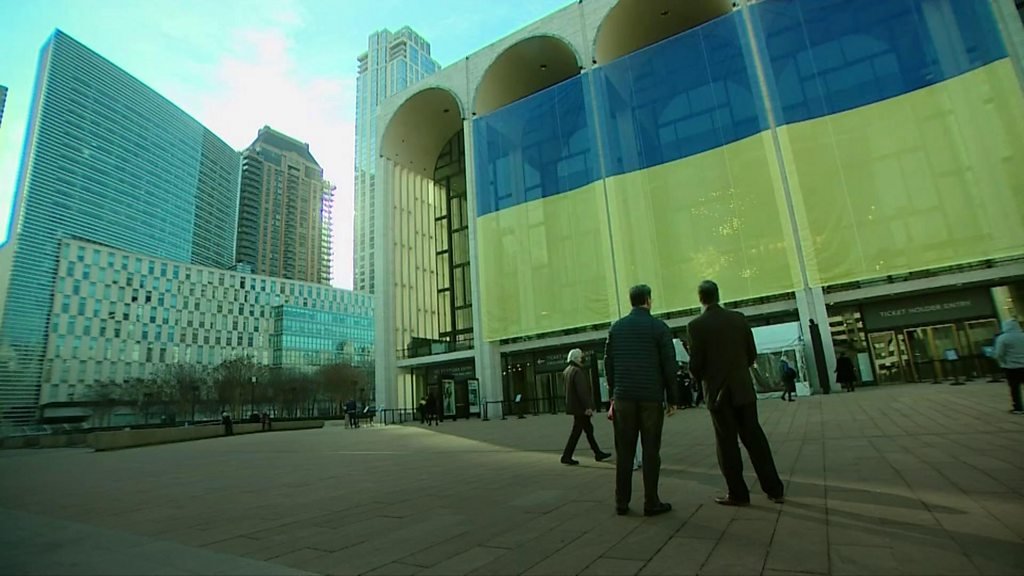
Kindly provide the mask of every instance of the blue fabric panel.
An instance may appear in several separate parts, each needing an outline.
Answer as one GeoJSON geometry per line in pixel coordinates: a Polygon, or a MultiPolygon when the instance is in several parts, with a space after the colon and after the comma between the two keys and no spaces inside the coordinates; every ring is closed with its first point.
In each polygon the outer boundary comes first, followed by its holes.
{"type": "Polygon", "coordinates": [[[742,12],[734,12],[703,25],[626,56],[594,70],[601,138],[604,145],[606,176],[628,173],[698,154],[753,135],[767,129],[768,124],[751,57],[742,12]]]}
{"type": "Polygon", "coordinates": [[[776,123],[782,126],[864,106],[932,85],[1006,57],[1006,50],[988,3],[980,0],[766,0],[750,5],[748,14],[738,10],[520,100],[473,121],[478,217],[511,206],[577,189],[598,179],[641,170],[705,152],[760,133],[770,127],[756,68],[746,17],[755,38],[776,123]],[[597,137],[603,145],[603,174],[597,154],[597,137]]]}
{"type": "Polygon", "coordinates": [[[584,77],[576,76],[473,120],[474,154],[478,216],[530,201],[574,190],[598,180],[600,175],[594,132],[591,127],[590,100],[584,77]]]}
{"type": "Polygon", "coordinates": [[[936,84],[1005,57],[1006,50],[988,2],[973,0],[766,0],[749,6],[757,37],[764,39],[765,63],[776,120],[780,124],[799,122],[860,107],[936,84]]]}

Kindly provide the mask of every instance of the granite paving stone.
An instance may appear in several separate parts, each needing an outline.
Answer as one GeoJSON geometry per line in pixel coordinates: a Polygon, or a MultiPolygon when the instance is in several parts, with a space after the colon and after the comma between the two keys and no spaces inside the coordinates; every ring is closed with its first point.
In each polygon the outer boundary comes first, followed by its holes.
{"type": "MultiPolygon", "coordinates": [[[[753,505],[732,509],[712,503],[723,491],[708,410],[687,409],[666,420],[660,495],[675,506],[671,514],[644,519],[641,475],[635,477],[632,514],[621,518],[613,512],[614,462],[595,463],[583,441],[577,451],[580,467],[561,466],[559,456],[572,422],[564,415],[450,422],[431,428],[413,424],[348,429],[333,424],[317,430],[248,435],[103,453],[80,449],[0,450],[0,575],[13,574],[336,574],[340,575],[547,574],[762,574],[767,576],[869,574],[1020,574],[1024,563],[1024,417],[1008,414],[1005,384],[976,381],[963,386],[897,385],[799,399],[793,403],[763,398],[758,409],[788,493],[786,505],[770,504],[761,492],[748,461],[743,457],[753,505]]],[[[600,414],[594,420],[598,442],[608,450],[613,446],[611,424],[600,414]]]]}
{"type": "Polygon", "coordinates": [[[679,574],[686,575],[697,574],[706,561],[717,543],[715,540],[678,537],[674,537],[667,542],[644,567],[640,572],[641,576],[666,576],[679,574]]]}

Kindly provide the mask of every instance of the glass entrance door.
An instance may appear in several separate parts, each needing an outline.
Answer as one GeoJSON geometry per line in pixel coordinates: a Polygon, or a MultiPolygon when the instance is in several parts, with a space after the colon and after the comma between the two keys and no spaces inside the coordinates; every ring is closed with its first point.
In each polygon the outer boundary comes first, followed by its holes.
{"type": "Polygon", "coordinates": [[[945,362],[948,350],[954,352],[953,357],[958,358],[962,357],[964,352],[960,344],[956,328],[953,324],[907,329],[905,333],[908,349],[911,356],[911,364],[916,380],[938,382],[944,378],[955,378],[956,365],[945,362]]]}
{"type": "Polygon", "coordinates": [[[537,403],[534,409],[540,413],[556,413],[560,410],[564,410],[565,391],[562,374],[559,372],[537,374],[536,380],[534,397],[537,403]]]}
{"type": "Polygon", "coordinates": [[[936,360],[935,364],[941,379],[957,379],[962,371],[960,367],[961,360],[965,355],[965,351],[960,344],[958,332],[955,326],[951,324],[932,327],[929,329],[933,344],[933,356],[936,360]],[[944,359],[952,361],[943,362],[944,359]]]}
{"type": "Polygon", "coordinates": [[[927,329],[926,328],[905,330],[905,336],[911,361],[910,364],[914,381],[921,382],[927,381],[938,382],[938,374],[932,354],[932,348],[927,329]]]}
{"type": "Polygon", "coordinates": [[[905,364],[902,356],[900,344],[894,331],[869,334],[869,340],[878,384],[888,384],[904,382],[908,379],[904,369],[905,364]]]}
{"type": "Polygon", "coordinates": [[[994,340],[999,331],[998,321],[994,319],[968,322],[964,324],[966,340],[964,344],[968,349],[968,354],[971,358],[970,367],[974,371],[973,376],[978,377],[987,376],[998,372],[998,367],[990,357],[986,355],[986,349],[994,346],[994,340]]]}

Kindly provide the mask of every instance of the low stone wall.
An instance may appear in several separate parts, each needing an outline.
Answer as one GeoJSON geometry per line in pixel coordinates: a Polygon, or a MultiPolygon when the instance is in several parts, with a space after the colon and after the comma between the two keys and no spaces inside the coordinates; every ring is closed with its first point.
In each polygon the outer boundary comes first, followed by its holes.
{"type": "MultiPolygon", "coordinates": [[[[97,432],[78,432],[70,434],[35,435],[0,438],[0,449],[90,447],[97,451],[101,451],[204,439],[223,436],[223,426],[219,424],[187,427],[140,429],[97,432]]],[[[296,421],[272,422],[272,431],[283,431],[321,428],[325,425],[324,421],[296,421]]],[[[234,427],[234,435],[247,434],[262,432],[261,424],[251,423],[236,423],[234,427]]]]}
{"type": "MultiPolygon", "coordinates": [[[[222,424],[200,426],[100,432],[89,435],[89,446],[98,451],[103,451],[170,443],[198,440],[225,436],[222,424]]],[[[300,421],[272,422],[272,432],[294,430],[322,428],[324,421],[300,421]]],[[[239,423],[234,425],[233,431],[235,435],[257,433],[263,431],[260,423],[239,423]]]]}

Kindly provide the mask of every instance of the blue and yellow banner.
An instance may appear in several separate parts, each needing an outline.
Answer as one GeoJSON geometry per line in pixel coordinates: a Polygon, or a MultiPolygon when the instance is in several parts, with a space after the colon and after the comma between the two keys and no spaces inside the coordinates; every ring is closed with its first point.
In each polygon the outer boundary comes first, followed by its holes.
{"type": "Polygon", "coordinates": [[[655,312],[695,307],[695,286],[702,278],[715,278],[730,301],[793,291],[803,284],[784,183],[788,184],[809,284],[826,285],[1024,253],[1024,99],[988,3],[951,0],[864,2],[841,0],[765,0],[577,76],[473,121],[478,257],[485,339],[495,340],[604,323],[628,311],[627,288],[642,281],[653,286],[655,312]]]}

